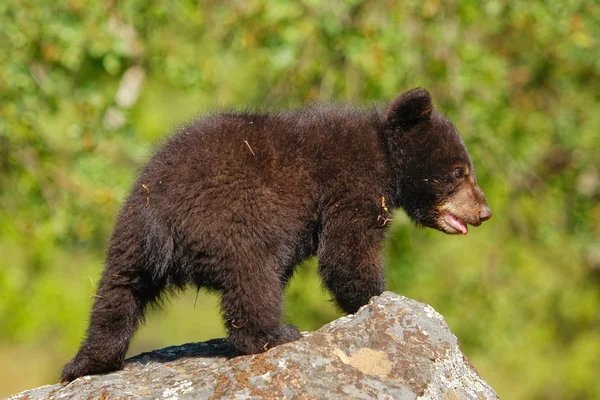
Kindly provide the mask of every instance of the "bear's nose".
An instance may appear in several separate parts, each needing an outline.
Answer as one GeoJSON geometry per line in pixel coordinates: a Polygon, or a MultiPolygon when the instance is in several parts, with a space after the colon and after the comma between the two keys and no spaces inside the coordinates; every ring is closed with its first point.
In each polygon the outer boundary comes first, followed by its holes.
{"type": "Polygon", "coordinates": [[[489,220],[492,216],[492,212],[489,206],[486,205],[482,207],[480,212],[479,215],[480,221],[483,222],[489,220]]]}

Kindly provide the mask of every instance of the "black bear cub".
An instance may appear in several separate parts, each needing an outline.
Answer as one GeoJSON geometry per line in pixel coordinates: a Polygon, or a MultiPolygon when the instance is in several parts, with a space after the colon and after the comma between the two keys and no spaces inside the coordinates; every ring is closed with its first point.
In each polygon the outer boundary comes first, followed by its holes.
{"type": "Polygon", "coordinates": [[[161,147],[141,173],[119,215],[108,248],[106,263],[93,308],[87,335],[77,355],[63,368],[62,382],[71,381],[81,376],[121,369],[130,340],[149,305],[157,301],[165,290],[191,285],[221,292],[223,315],[231,343],[240,354],[253,354],[302,337],[296,327],[282,323],[282,294],[298,263],[316,254],[322,280],[342,310],[352,314],[385,289],[384,272],[380,251],[392,209],[402,208],[415,223],[451,234],[467,234],[467,224],[478,226],[492,215],[478,182],[467,150],[453,123],[434,109],[429,92],[416,88],[399,95],[387,109],[313,106],[293,111],[274,113],[232,113],[209,116],[179,130],[161,147]]]}

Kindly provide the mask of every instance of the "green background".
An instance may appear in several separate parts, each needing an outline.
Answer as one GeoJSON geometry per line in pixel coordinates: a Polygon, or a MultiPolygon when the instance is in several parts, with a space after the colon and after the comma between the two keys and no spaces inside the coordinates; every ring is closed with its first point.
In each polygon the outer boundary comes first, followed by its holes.
{"type": "MultiPolygon", "coordinates": [[[[162,136],[178,124],[212,109],[249,106],[290,108],[316,100],[366,104],[393,99],[400,92],[420,85],[430,90],[438,108],[454,121],[469,147],[480,183],[495,214],[492,220],[461,238],[413,227],[402,212],[396,212],[386,250],[389,288],[396,292],[430,304],[444,315],[468,357],[503,399],[600,399],[600,171],[600,4],[596,1],[339,1],[153,1],[129,0],[81,1],[3,0],[0,4],[0,396],[57,381],[62,365],[74,354],[83,335],[114,217],[136,174],[162,136]],[[134,76],[144,78],[136,89],[134,76]]],[[[134,339],[129,355],[163,346],[223,336],[216,297],[190,290],[153,314],[134,339]]],[[[314,330],[338,316],[315,273],[314,259],[299,271],[287,293],[287,317],[304,330],[314,330]]]]}

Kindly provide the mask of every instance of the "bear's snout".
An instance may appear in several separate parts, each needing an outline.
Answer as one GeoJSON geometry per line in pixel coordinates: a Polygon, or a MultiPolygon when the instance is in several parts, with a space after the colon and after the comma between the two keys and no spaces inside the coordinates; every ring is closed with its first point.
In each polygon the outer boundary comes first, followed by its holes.
{"type": "Polygon", "coordinates": [[[490,207],[486,204],[487,205],[482,206],[480,212],[479,211],[479,216],[480,222],[484,222],[488,220],[492,217],[492,212],[490,207]]]}

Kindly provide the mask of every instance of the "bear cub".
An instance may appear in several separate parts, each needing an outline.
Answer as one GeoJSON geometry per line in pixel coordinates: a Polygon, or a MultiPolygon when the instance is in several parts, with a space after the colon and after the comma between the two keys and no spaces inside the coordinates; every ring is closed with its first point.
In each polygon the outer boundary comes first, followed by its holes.
{"type": "Polygon", "coordinates": [[[310,106],[293,111],[273,113],[236,112],[209,116],[180,129],[162,145],[141,172],[118,217],[108,248],[105,267],[93,307],[87,335],[75,357],[64,368],[61,381],[68,382],[81,376],[121,369],[131,338],[149,305],[157,301],[163,292],[191,285],[221,292],[223,315],[231,344],[241,354],[253,354],[302,337],[296,327],[282,323],[282,294],[298,263],[316,254],[322,280],[342,310],[352,314],[385,289],[384,271],[380,251],[393,209],[402,208],[414,223],[450,234],[467,234],[467,225],[477,226],[492,216],[482,190],[478,187],[473,166],[463,140],[451,122],[434,108],[429,92],[419,88],[402,93],[386,108],[363,109],[350,107],[310,106]]]}

